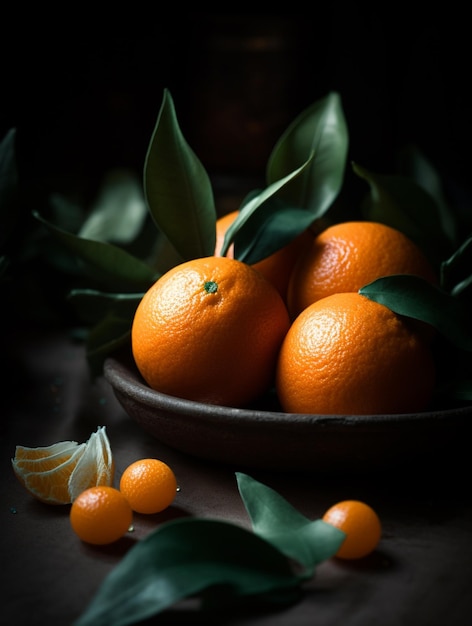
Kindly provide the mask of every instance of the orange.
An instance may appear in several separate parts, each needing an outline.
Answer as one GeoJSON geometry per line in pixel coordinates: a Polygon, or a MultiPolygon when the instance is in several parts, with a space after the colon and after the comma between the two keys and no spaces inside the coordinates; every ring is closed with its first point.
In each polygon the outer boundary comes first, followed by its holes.
{"type": "MultiPolygon", "coordinates": [[[[263,274],[277,289],[283,298],[286,299],[287,290],[290,277],[295,262],[299,255],[301,250],[311,242],[312,236],[308,231],[304,231],[298,236],[281,249],[269,256],[254,264],[253,267],[263,274]]],[[[233,211],[219,218],[216,224],[216,238],[215,255],[219,256],[223,245],[225,235],[227,230],[237,217],[239,211],[233,211]]],[[[234,253],[234,245],[232,244],[228,250],[227,256],[233,259],[234,253]]]]}
{"type": "Polygon", "coordinates": [[[357,559],[365,557],[372,552],[377,546],[381,538],[382,530],[380,519],[375,511],[366,503],[356,500],[345,500],[334,505],[328,509],[322,517],[323,521],[332,525],[346,533],[346,537],[338,550],[336,557],[344,559],[357,559]]]}
{"type": "Polygon", "coordinates": [[[158,279],[145,294],[137,307],[131,329],[132,352],[139,371],[149,386],[160,392],[199,402],[230,406],[244,406],[265,392],[272,383],[279,349],[290,323],[285,303],[273,285],[251,266],[230,258],[212,256],[191,260],[172,268],[158,279]]]}
{"type": "Polygon", "coordinates": [[[110,486],[95,486],[84,491],[73,501],[70,512],[70,522],[73,530],[82,541],[93,544],[102,545],[111,543],[121,538],[127,532],[131,525],[133,515],[132,510],[125,496],[117,489],[110,486]]]}
{"type": "Polygon", "coordinates": [[[355,292],[367,284],[383,276],[398,274],[412,274],[417,275],[431,282],[436,282],[436,275],[431,264],[420,248],[400,231],[381,223],[366,221],[349,221],[330,226],[313,238],[312,244],[304,249],[295,263],[289,282],[287,296],[287,305],[292,319],[310,304],[333,293],[348,292],[355,292]]]}
{"type": "Polygon", "coordinates": [[[132,509],[138,513],[151,514],[160,512],[167,508],[173,501],[176,495],[178,485],[173,471],[167,464],[160,460],[152,458],[147,458],[136,461],[127,467],[120,478],[120,490],[127,499],[132,509]]]}
{"type": "Polygon", "coordinates": [[[92,434],[87,442],[79,444],[74,441],[64,441],[55,443],[49,446],[37,447],[16,446],[15,456],[12,460],[12,466],[15,474],[21,483],[33,496],[48,504],[69,504],[86,488],[96,485],[111,485],[114,477],[114,462],[105,427],[99,427],[96,432],[92,434]]]}
{"type": "Polygon", "coordinates": [[[282,407],[285,412],[308,414],[373,414],[414,412],[424,410],[431,401],[435,379],[435,368],[430,346],[412,326],[385,306],[375,302],[357,293],[338,293],[319,300],[305,309],[291,325],[280,350],[276,379],[276,390],[282,407]]]}

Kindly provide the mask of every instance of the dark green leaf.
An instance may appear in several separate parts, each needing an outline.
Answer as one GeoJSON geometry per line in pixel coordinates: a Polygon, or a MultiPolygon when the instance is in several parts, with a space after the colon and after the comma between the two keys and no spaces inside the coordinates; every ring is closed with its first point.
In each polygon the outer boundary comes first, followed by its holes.
{"type": "Polygon", "coordinates": [[[312,213],[314,219],[322,216],[332,204],[341,189],[345,170],[348,147],[348,132],[339,94],[332,92],[324,98],[317,101],[298,116],[289,126],[277,142],[269,158],[267,166],[267,183],[271,184],[285,177],[304,163],[314,154],[314,158],[310,161],[310,165],[293,184],[281,190],[281,196],[288,205],[306,209],[312,213]]]}
{"type": "Polygon", "coordinates": [[[163,101],[145,160],[144,175],[144,187],[147,204],[156,224],[184,260],[210,255],[214,253],[216,241],[216,212],[210,179],[202,164],[184,139],[178,123],[173,101],[169,91],[165,89],[163,101]]]}
{"type": "Polygon", "coordinates": [[[130,337],[132,320],[120,318],[112,313],[108,313],[94,326],[89,331],[86,341],[86,357],[92,378],[102,375],[104,362],[108,356],[121,348],[130,344],[130,337]]]}
{"type": "Polygon", "coordinates": [[[77,233],[84,221],[87,212],[82,206],[69,198],[59,193],[56,192],[51,194],[48,199],[51,212],[51,217],[49,221],[53,223],[57,227],[68,232],[72,232],[77,233]]]}
{"type": "Polygon", "coordinates": [[[83,615],[75,622],[75,626],[123,626],[140,621],[164,610],[181,600],[204,592],[209,601],[218,605],[218,598],[221,594],[225,601],[235,604],[245,596],[263,595],[267,598],[298,589],[303,578],[294,574],[288,560],[270,544],[251,532],[227,522],[190,518],[183,518],[164,524],[135,544],[105,580],[83,615]]]}
{"type": "Polygon", "coordinates": [[[450,250],[450,243],[445,236],[439,214],[438,206],[432,196],[414,180],[407,177],[374,174],[354,162],[352,166],[355,173],[369,184],[370,192],[364,208],[367,219],[384,223],[400,230],[419,245],[437,267],[450,250]]]}
{"type": "Polygon", "coordinates": [[[145,292],[131,294],[117,293],[107,293],[91,289],[75,289],[70,292],[68,297],[72,305],[80,318],[86,323],[96,324],[106,314],[113,314],[120,318],[132,320],[137,307],[145,292]]]}
{"type": "Polygon", "coordinates": [[[2,279],[6,274],[10,264],[8,257],[2,256],[0,258],[0,279],[2,279]]]}
{"type": "Polygon", "coordinates": [[[253,213],[236,234],[234,238],[234,257],[249,264],[254,264],[277,251],[286,245],[312,224],[314,218],[307,210],[283,206],[281,202],[274,198],[261,206],[257,212],[253,213]]]}
{"type": "MultiPolygon", "coordinates": [[[[268,249],[274,252],[282,246],[280,239],[265,246],[265,256],[261,256],[254,248],[253,243],[256,232],[258,237],[262,236],[259,231],[268,218],[275,216],[279,210],[285,211],[286,206],[283,200],[278,196],[283,188],[290,187],[294,180],[298,177],[310,166],[313,156],[311,154],[307,161],[300,167],[283,178],[273,183],[259,193],[251,195],[240,211],[237,217],[226,232],[221,252],[224,257],[233,241],[238,241],[237,258],[244,261],[253,263],[266,257],[268,249]]],[[[307,220],[310,224],[315,218],[306,210],[297,227],[292,228],[292,236],[295,236],[304,230],[307,220]]],[[[291,239],[288,233],[282,236],[283,246],[291,239]]],[[[300,209],[296,214],[300,219],[300,209]]]]}
{"type": "Polygon", "coordinates": [[[106,177],[97,201],[79,230],[78,236],[82,238],[110,242],[123,245],[130,243],[136,238],[142,227],[147,214],[147,209],[143,194],[142,188],[134,176],[127,172],[121,171],[116,171],[111,173],[106,177]]]}
{"type": "Polygon", "coordinates": [[[299,562],[312,574],[316,565],[325,560],[334,556],[345,538],[345,533],[320,519],[312,521],[305,517],[290,505],[280,494],[243,473],[236,473],[238,485],[241,496],[251,520],[254,532],[264,538],[289,557],[299,562]]]}
{"type": "Polygon", "coordinates": [[[9,237],[18,219],[18,174],[16,162],[16,152],[15,147],[16,129],[10,129],[0,144],[0,251],[9,237]]]}
{"type": "Polygon", "coordinates": [[[472,236],[464,242],[452,256],[441,264],[441,285],[443,289],[449,292],[453,295],[459,295],[470,286],[472,279],[472,236]]]}
{"type": "Polygon", "coordinates": [[[446,237],[453,245],[457,238],[457,223],[456,216],[447,201],[444,192],[441,178],[433,165],[416,145],[409,145],[401,152],[401,164],[405,175],[410,177],[431,195],[434,199],[438,208],[442,231],[446,237]]]}
{"type": "Polygon", "coordinates": [[[467,402],[472,401],[472,380],[457,380],[447,385],[447,389],[446,390],[448,397],[453,398],[460,401],[465,401],[467,402]]]}
{"type": "Polygon", "coordinates": [[[92,273],[94,279],[101,281],[108,287],[112,288],[118,286],[124,291],[131,289],[142,291],[147,290],[154,281],[158,278],[158,274],[148,265],[120,248],[109,243],[82,238],[58,228],[43,218],[36,212],[32,213],[39,221],[43,223],[52,235],[73,254],[79,258],[92,273]]]}
{"type": "Polygon", "coordinates": [[[386,306],[396,313],[402,315],[426,322],[434,327],[457,347],[468,351],[472,350],[472,339],[470,317],[470,313],[462,304],[460,300],[419,277],[410,275],[394,275],[380,278],[358,290],[360,294],[386,306]]]}

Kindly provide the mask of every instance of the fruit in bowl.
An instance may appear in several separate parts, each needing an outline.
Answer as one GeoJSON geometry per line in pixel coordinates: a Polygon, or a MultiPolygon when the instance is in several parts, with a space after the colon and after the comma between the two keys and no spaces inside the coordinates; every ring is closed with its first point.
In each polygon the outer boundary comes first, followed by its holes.
{"type": "Polygon", "coordinates": [[[282,298],[273,286],[253,268],[237,260],[214,256],[192,260],[175,267],[162,276],[146,293],[137,308],[131,331],[132,352],[138,369],[151,387],[164,393],[196,401],[229,406],[244,406],[265,392],[272,382],[280,346],[289,328],[289,316],[282,298]]]}
{"type": "Polygon", "coordinates": [[[439,403],[452,406],[472,401],[470,263],[472,237],[462,237],[470,228],[460,212],[446,206],[434,186],[414,172],[433,170],[418,150],[409,175],[380,176],[352,161],[352,172],[367,183],[368,192],[362,202],[344,207],[342,195],[348,151],[349,137],[339,94],[331,93],[300,112],[276,143],[268,159],[265,185],[246,194],[235,214],[219,221],[211,179],[182,135],[171,94],[166,90],[144,163],[144,199],[157,232],[154,241],[145,221],[135,241],[127,241],[125,250],[111,243],[125,214],[106,222],[101,239],[70,234],[40,218],[57,240],[79,257],[104,289],[75,289],[69,299],[93,326],[87,339],[87,358],[93,374],[102,374],[105,359],[131,341],[135,360],[146,382],[160,393],[208,404],[244,407],[274,386],[285,412],[334,415],[428,410],[439,403]],[[201,299],[182,309],[188,284],[158,298],[169,305],[164,316],[156,309],[147,316],[141,314],[152,298],[150,294],[180,275],[183,266],[210,262],[246,272],[248,289],[236,289],[227,300],[228,286],[208,274],[198,288],[201,299]],[[308,337],[317,322],[318,314],[302,325],[298,320],[312,307],[326,306],[326,298],[352,293],[364,312],[358,318],[339,308],[309,347],[308,337]],[[175,252],[171,260],[160,255],[162,239],[175,252]],[[229,315],[210,303],[227,302],[233,306],[229,315]],[[270,276],[266,266],[282,263],[282,269],[270,276]],[[267,280],[253,289],[256,271],[267,280]]]}

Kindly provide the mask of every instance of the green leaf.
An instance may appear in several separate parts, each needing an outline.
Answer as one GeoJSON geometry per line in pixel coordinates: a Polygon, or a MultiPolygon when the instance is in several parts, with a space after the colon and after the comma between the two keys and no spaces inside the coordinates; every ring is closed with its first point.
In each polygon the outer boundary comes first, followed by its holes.
{"type": "Polygon", "coordinates": [[[114,314],[120,318],[132,320],[137,307],[145,292],[134,293],[130,294],[122,293],[108,293],[91,289],[74,289],[69,293],[68,298],[78,315],[85,323],[92,324],[96,323],[103,318],[104,314],[114,314]]]}
{"type": "Polygon", "coordinates": [[[252,214],[248,220],[235,234],[234,241],[234,257],[249,264],[254,264],[279,250],[308,228],[313,222],[313,218],[307,210],[284,206],[281,202],[274,198],[263,205],[260,210],[252,214]]]}
{"type": "Polygon", "coordinates": [[[451,342],[459,348],[468,351],[472,350],[472,339],[470,319],[470,313],[457,297],[453,296],[419,277],[411,275],[396,275],[379,278],[358,290],[361,295],[386,306],[396,313],[402,315],[426,322],[434,327],[451,342]]]}
{"type": "Polygon", "coordinates": [[[10,129],[0,144],[0,249],[4,246],[18,220],[18,174],[16,160],[16,151],[15,147],[16,133],[16,129],[10,129]]]}
{"type": "Polygon", "coordinates": [[[335,555],[345,538],[345,533],[320,519],[312,521],[305,517],[295,509],[281,496],[275,491],[243,473],[236,473],[238,486],[241,496],[251,520],[254,532],[271,543],[287,556],[300,562],[312,575],[317,564],[335,555]]]}
{"type": "Polygon", "coordinates": [[[158,277],[158,273],[153,270],[150,266],[118,247],[108,243],[82,238],[61,229],[55,226],[40,216],[37,212],[33,212],[34,216],[43,223],[52,235],[84,264],[86,269],[90,271],[94,279],[103,282],[108,288],[118,287],[124,291],[131,289],[142,291],[147,290],[158,277]]]}
{"type": "MultiPolygon", "coordinates": [[[[253,533],[228,522],[191,518],[182,518],[164,524],[134,545],[104,581],[91,603],[73,626],[123,626],[141,621],[168,608],[182,599],[205,593],[204,598],[211,605],[217,606],[222,603],[235,604],[246,596],[263,596],[268,600],[277,601],[279,594],[286,598],[286,593],[298,590],[302,578],[294,574],[287,559],[270,544],[253,533]]],[[[288,596],[293,602],[293,596],[291,592],[288,596]]]]}
{"type": "Polygon", "coordinates": [[[311,212],[300,209],[294,209],[294,214],[290,232],[284,232],[273,227],[277,224],[277,212],[285,213],[287,209],[285,202],[279,197],[281,190],[290,186],[311,164],[314,155],[310,155],[307,161],[300,167],[281,179],[273,183],[259,193],[251,195],[241,209],[237,217],[227,230],[221,251],[222,257],[226,254],[231,244],[235,243],[236,258],[247,263],[254,263],[276,251],[305,229],[315,218],[311,212]],[[264,249],[259,253],[255,240],[264,237],[264,249]],[[268,233],[262,234],[265,228],[269,228],[268,233]]]}
{"type": "Polygon", "coordinates": [[[286,204],[309,210],[315,218],[321,217],[329,208],[338,195],[343,183],[349,139],[348,132],[339,94],[332,91],[324,98],[317,101],[300,114],[289,126],[279,139],[269,157],[267,168],[267,180],[269,185],[285,177],[309,159],[310,155],[315,154],[309,168],[291,185],[282,190],[281,195],[286,204]]]}
{"type": "Polygon", "coordinates": [[[10,265],[10,263],[9,259],[5,256],[0,256],[0,279],[4,278],[10,265]]]}
{"type": "Polygon", "coordinates": [[[145,197],[152,216],[156,224],[184,260],[210,255],[214,253],[216,241],[216,211],[211,183],[208,175],[203,166],[185,140],[179,126],[172,98],[169,91],[165,90],[162,104],[145,159],[144,174],[144,183],[145,197]]]}
{"type": "Polygon", "coordinates": [[[469,380],[456,380],[446,385],[446,390],[448,397],[453,398],[460,401],[465,401],[467,402],[472,401],[472,380],[468,379],[469,380]]]}
{"type": "Polygon", "coordinates": [[[131,320],[120,318],[112,313],[108,313],[94,326],[89,331],[86,341],[86,355],[89,368],[92,378],[99,376],[103,373],[103,368],[104,362],[108,356],[120,349],[130,344],[131,325],[131,320]]]}
{"type": "Polygon", "coordinates": [[[133,175],[125,171],[113,171],[106,177],[99,195],[94,206],[83,223],[78,233],[79,237],[125,245],[133,241],[141,230],[147,215],[147,209],[141,186],[133,175]]]}
{"type": "Polygon", "coordinates": [[[459,295],[471,286],[472,278],[472,237],[469,237],[454,253],[450,258],[444,261],[441,265],[441,286],[453,295],[459,295]]]}
{"type": "Polygon", "coordinates": [[[409,145],[401,152],[401,163],[406,175],[413,179],[426,191],[430,194],[435,201],[438,208],[438,212],[441,223],[441,229],[447,239],[453,244],[457,239],[457,217],[449,205],[446,199],[443,188],[442,180],[432,163],[428,160],[422,151],[415,145],[409,145]]]}
{"type": "Polygon", "coordinates": [[[364,208],[366,219],[381,222],[396,228],[404,233],[420,247],[437,267],[450,250],[450,243],[444,233],[437,204],[431,194],[412,179],[404,176],[383,175],[375,174],[355,163],[351,163],[355,173],[369,184],[371,190],[364,208]]]}

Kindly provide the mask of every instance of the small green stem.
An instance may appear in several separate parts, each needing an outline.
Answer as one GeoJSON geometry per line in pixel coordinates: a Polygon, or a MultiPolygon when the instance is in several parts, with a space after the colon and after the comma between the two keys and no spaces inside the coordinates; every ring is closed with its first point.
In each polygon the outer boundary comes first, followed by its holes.
{"type": "Polygon", "coordinates": [[[207,293],[216,293],[218,289],[218,284],[214,281],[206,281],[204,284],[204,288],[207,293]]]}

